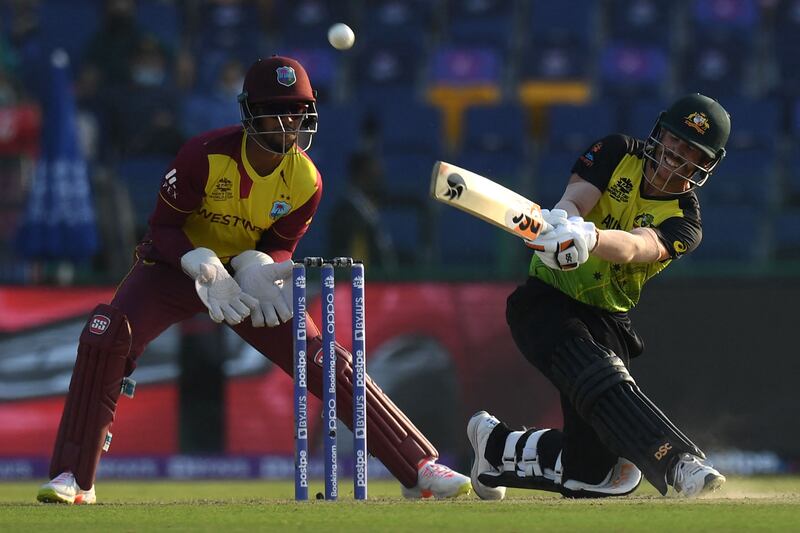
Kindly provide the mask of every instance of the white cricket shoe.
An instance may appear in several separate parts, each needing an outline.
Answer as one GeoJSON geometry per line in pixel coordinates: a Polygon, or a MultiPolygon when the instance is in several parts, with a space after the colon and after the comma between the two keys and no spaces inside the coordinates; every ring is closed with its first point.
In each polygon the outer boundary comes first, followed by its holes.
{"type": "Polygon", "coordinates": [[[82,490],[77,483],[74,476],[71,472],[64,472],[47,483],[43,484],[38,491],[37,498],[38,502],[49,503],[84,504],[92,504],[96,503],[96,497],[94,485],[90,490],[82,490]]]}
{"type": "Polygon", "coordinates": [[[474,492],[483,500],[502,500],[506,492],[506,487],[490,487],[480,482],[478,478],[480,474],[488,472],[499,472],[485,458],[484,454],[489,436],[500,421],[485,411],[479,411],[473,415],[469,421],[467,429],[468,437],[473,449],[474,457],[471,470],[471,481],[474,492]]]}
{"type": "Polygon", "coordinates": [[[687,453],[683,453],[680,457],[675,467],[673,486],[677,492],[681,493],[684,497],[691,498],[715,491],[725,483],[726,478],[715,469],[704,463],[697,456],[687,453]]]}
{"type": "Polygon", "coordinates": [[[470,479],[446,466],[438,464],[432,459],[421,460],[418,472],[418,484],[412,488],[402,487],[402,494],[406,499],[433,498],[439,499],[453,498],[470,493],[470,479]]]}

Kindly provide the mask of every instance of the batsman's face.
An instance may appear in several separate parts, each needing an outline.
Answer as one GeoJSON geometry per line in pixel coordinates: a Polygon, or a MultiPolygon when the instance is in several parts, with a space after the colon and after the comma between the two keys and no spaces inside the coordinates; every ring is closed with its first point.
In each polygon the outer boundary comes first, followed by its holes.
{"type": "Polygon", "coordinates": [[[710,163],[708,157],[699,149],[681,139],[668,130],[664,129],[655,145],[653,157],[648,166],[649,172],[645,174],[650,184],[662,191],[674,194],[682,193],[692,188],[695,182],[697,172],[706,169],[710,163]]]}

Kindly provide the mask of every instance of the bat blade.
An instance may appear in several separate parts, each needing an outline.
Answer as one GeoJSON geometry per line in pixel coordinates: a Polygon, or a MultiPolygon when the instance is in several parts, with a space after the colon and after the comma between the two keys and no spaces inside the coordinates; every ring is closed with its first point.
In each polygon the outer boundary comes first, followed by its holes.
{"type": "Polygon", "coordinates": [[[481,219],[521,238],[532,241],[543,231],[547,231],[551,228],[543,219],[539,205],[511,190],[483,176],[443,161],[437,161],[433,167],[430,192],[432,197],[439,202],[450,205],[481,219]]]}

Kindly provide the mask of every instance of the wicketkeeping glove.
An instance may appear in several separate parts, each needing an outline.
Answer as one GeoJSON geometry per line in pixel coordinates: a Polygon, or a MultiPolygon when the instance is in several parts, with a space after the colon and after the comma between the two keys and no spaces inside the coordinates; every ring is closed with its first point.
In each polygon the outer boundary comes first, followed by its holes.
{"type": "Polygon", "coordinates": [[[181,265],[184,272],[195,280],[195,288],[200,299],[209,310],[209,316],[217,323],[224,321],[230,325],[236,325],[242,322],[253,310],[258,309],[258,303],[256,299],[243,291],[234,279],[230,276],[217,256],[212,250],[205,248],[197,248],[181,256],[181,265]]]}
{"type": "Polygon", "coordinates": [[[291,294],[292,286],[291,280],[293,264],[291,259],[276,264],[268,254],[254,250],[248,250],[238,255],[232,259],[231,263],[235,270],[235,279],[240,285],[244,291],[256,297],[259,305],[251,312],[251,320],[254,327],[261,327],[265,325],[272,327],[291,319],[293,315],[291,294]]]}
{"type": "Polygon", "coordinates": [[[574,216],[568,218],[565,222],[556,226],[554,230],[532,241],[525,241],[526,246],[534,250],[545,265],[552,269],[567,271],[575,269],[587,261],[590,253],[597,246],[597,229],[593,223],[584,221],[582,217],[574,216]]]}

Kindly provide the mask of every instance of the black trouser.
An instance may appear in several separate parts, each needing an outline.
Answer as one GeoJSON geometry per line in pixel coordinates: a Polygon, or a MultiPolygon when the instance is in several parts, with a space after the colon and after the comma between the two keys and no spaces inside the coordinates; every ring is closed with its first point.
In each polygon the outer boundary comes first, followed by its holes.
{"type": "MultiPolygon", "coordinates": [[[[633,329],[627,314],[615,314],[579,302],[535,278],[529,278],[526,284],[517,288],[509,297],[507,303],[507,321],[516,344],[525,357],[552,382],[551,366],[556,346],[567,339],[578,337],[589,339],[612,351],[628,366],[631,358],[640,355],[643,349],[641,340],[633,329]]],[[[619,458],[604,445],[591,425],[578,414],[568,397],[562,394],[561,401],[564,423],[561,442],[564,477],[590,483],[600,483],[619,458]]],[[[553,456],[553,450],[542,450],[543,455],[553,456]]],[[[547,439],[553,445],[558,445],[558,439],[547,439]]]]}

